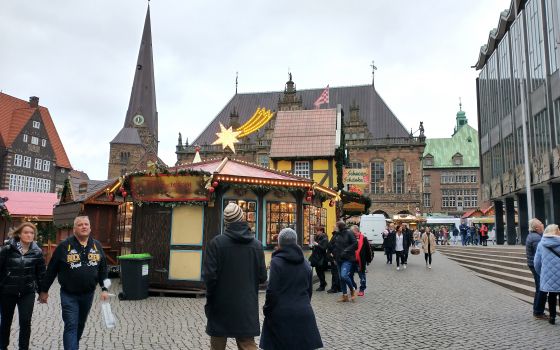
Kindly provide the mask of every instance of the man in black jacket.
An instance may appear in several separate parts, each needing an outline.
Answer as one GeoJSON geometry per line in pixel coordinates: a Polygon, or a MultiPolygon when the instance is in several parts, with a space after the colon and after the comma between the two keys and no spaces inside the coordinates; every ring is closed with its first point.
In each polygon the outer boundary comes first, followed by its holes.
{"type": "Polygon", "coordinates": [[[537,247],[542,237],[544,230],[544,226],[540,220],[534,218],[529,221],[529,233],[526,239],[526,252],[527,264],[533,275],[535,284],[535,291],[533,305],[533,315],[535,319],[549,320],[548,317],[545,313],[545,307],[547,296],[547,292],[540,291],[540,276],[536,271],[534,265],[534,257],[536,253],[537,247]]]}
{"type": "Polygon", "coordinates": [[[206,333],[211,337],[210,344],[212,350],[225,349],[227,338],[236,338],[238,349],[257,349],[254,337],[260,335],[260,329],[258,303],[258,286],[267,280],[267,275],[262,244],[249,229],[247,222],[243,220],[243,211],[236,203],[229,203],[225,209],[223,215],[226,228],[224,234],[218,235],[212,239],[206,248],[203,270],[203,277],[206,287],[206,299],[205,312],[207,319],[206,333]]]}
{"type": "Polygon", "coordinates": [[[406,267],[410,248],[413,243],[413,233],[411,229],[409,228],[408,224],[403,224],[404,228],[403,229],[404,238],[403,236],[403,264],[406,269],[406,267]]]}
{"type": "Polygon", "coordinates": [[[102,288],[101,297],[102,301],[108,300],[109,296],[106,288],[107,266],[105,255],[100,242],[92,238],[89,218],[85,216],[77,216],[74,221],[74,235],[61,242],[55,250],[49,263],[43,285],[41,286],[40,301],[46,304],[48,297],[48,291],[57,276],[61,287],[60,293],[62,312],[62,316],[64,323],[63,344],[65,350],[74,350],[79,348],[79,344],[92,303],[97,284],[102,288]]]}
{"type": "Polygon", "coordinates": [[[347,227],[343,220],[342,221],[337,222],[338,235],[333,236],[333,242],[331,250],[339,270],[340,280],[342,295],[338,301],[341,302],[353,301],[356,296],[356,292],[353,286],[351,276],[353,269],[353,265],[356,260],[355,252],[358,246],[358,243],[352,232],[347,227]],[[351,297],[349,298],[347,292],[349,288],[351,297]]]}

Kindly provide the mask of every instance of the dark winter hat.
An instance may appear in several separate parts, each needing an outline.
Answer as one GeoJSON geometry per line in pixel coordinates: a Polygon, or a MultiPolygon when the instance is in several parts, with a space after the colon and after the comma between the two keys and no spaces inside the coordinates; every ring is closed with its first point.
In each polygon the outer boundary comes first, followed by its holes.
{"type": "Polygon", "coordinates": [[[233,203],[229,203],[224,210],[223,215],[225,224],[233,223],[234,222],[241,221],[243,216],[243,212],[242,210],[237,204],[233,203]]]}
{"type": "Polygon", "coordinates": [[[278,238],[278,242],[280,246],[294,245],[297,244],[297,234],[293,229],[289,228],[285,228],[280,231],[278,238]]]}

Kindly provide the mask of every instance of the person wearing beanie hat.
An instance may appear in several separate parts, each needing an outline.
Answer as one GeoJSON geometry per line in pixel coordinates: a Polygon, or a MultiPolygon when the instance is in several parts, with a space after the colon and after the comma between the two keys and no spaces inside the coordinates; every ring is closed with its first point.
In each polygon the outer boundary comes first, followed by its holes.
{"type": "Polygon", "coordinates": [[[231,223],[236,222],[242,221],[243,217],[243,211],[237,204],[233,203],[229,203],[224,210],[223,215],[225,224],[227,225],[231,223]]]}
{"type": "Polygon", "coordinates": [[[260,334],[258,295],[259,284],[266,282],[267,276],[263,247],[249,227],[247,222],[243,218],[243,211],[236,203],[229,203],[224,210],[223,215],[225,226],[223,234],[217,234],[208,244],[206,248],[202,275],[206,288],[206,299],[205,312],[207,319],[206,333],[210,336],[210,350],[224,350],[227,343],[227,338],[235,338],[239,349],[257,349],[254,337],[260,334]]]}
{"type": "Polygon", "coordinates": [[[286,228],[280,231],[278,238],[278,248],[272,255],[270,266],[270,277],[266,293],[265,303],[263,307],[263,313],[265,317],[260,342],[260,349],[298,349],[302,350],[322,348],[323,344],[320,336],[311,302],[313,284],[311,267],[305,258],[302,250],[297,244],[297,234],[292,228],[286,228]]]}

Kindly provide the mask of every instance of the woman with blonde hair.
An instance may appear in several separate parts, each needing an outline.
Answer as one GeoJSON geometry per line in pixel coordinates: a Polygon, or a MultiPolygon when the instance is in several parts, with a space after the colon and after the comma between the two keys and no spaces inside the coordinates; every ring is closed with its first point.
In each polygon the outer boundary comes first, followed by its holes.
{"type": "Polygon", "coordinates": [[[534,259],[534,267],[540,278],[540,291],[544,292],[548,292],[548,306],[550,314],[549,321],[550,324],[555,324],[557,301],[558,296],[560,292],[560,233],[558,225],[552,224],[547,226],[537,247],[534,259]]]}
{"type": "Polygon", "coordinates": [[[426,227],[425,231],[422,235],[421,241],[422,243],[422,249],[423,249],[427,268],[431,269],[432,258],[432,254],[435,253],[436,249],[436,240],[435,236],[431,231],[429,227],[426,227]]]}
{"type": "Polygon", "coordinates": [[[37,235],[37,228],[33,223],[25,222],[16,228],[11,234],[11,238],[8,243],[0,249],[0,306],[1,310],[0,331],[0,349],[7,349],[9,342],[10,331],[16,304],[18,308],[20,330],[19,335],[19,349],[29,349],[29,342],[31,330],[31,322],[35,299],[35,294],[45,277],[45,262],[41,248],[34,241],[37,235]]]}

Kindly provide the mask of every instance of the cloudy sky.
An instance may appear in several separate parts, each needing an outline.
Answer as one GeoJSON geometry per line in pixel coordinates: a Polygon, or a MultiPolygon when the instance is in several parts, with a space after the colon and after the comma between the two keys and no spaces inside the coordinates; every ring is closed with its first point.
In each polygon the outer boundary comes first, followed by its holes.
{"type": "MultiPolygon", "coordinates": [[[[476,62],[480,46],[486,43],[489,31],[497,25],[500,12],[509,7],[510,0],[392,0],[255,1],[241,0],[201,1],[155,0],[150,3],[159,119],[160,157],[169,164],[174,164],[178,131],[192,141],[233,96],[235,89],[235,73],[239,71],[239,92],[274,91],[283,89],[289,68],[299,89],[366,84],[371,83],[371,60],[378,68],[375,77],[376,89],[407,129],[414,128],[423,120],[428,137],[447,137],[452,132],[460,96],[470,124],[476,127],[475,70],[470,67],[476,62]]],[[[1,0],[0,8],[0,91],[26,100],[34,94],[50,110],[73,167],[87,172],[92,179],[106,179],[109,143],[122,127],[128,103],[148,1],[130,0],[63,1],[59,0],[1,0]]]]}

